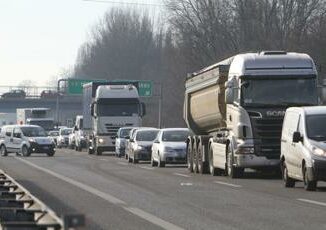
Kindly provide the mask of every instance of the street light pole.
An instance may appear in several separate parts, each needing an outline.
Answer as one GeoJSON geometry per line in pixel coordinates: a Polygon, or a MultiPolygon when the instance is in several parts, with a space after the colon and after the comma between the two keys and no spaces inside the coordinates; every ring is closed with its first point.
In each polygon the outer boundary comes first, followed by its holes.
{"type": "Polygon", "coordinates": [[[57,90],[56,105],[56,116],[57,126],[59,123],[59,105],[60,89],[60,84],[61,82],[68,81],[68,79],[59,79],[57,83],[57,90]]]}
{"type": "Polygon", "coordinates": [[[162,124],[162,108],[163,92],[163,86],[162,82],[160,83],[159,84],[160,89],[159,93],[160,91],[159,98],[159,106],[158,110],[159,108],[158,121],[158,128],[161,128],[162,124]]]}

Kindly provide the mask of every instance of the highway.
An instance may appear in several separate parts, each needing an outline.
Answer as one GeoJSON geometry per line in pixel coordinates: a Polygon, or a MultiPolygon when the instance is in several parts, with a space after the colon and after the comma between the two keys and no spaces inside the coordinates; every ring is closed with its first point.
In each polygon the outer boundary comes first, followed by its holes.
{"type": "Polygon", "coordinates": [[[168,166],[164,168],[152,168],[149,163],[137,164],[128,164],[125,159],[108,155],[96,156],[89,155],[85,152],[78,152],[66,149],[58,149],[55,157],[48,157],[44,155],[35,155],[25,158],[11,154],[7,157],[1,157],[0,168],[5,171],[46,204],[60,215],[75,213],[83,213],[86,218],[86,229],[176,229],[246,229],[250,230],[257,229],[326,229],[326,183],[320,182],[316,192],[308,192],[303,189],[303,184],[299,182],[293,190],[284,188],[281,180],[275,176],[252,172],[248,172],[243,179],[230,179],[226,177],[205,175],[189,174],[184,166],[168,166]]]}

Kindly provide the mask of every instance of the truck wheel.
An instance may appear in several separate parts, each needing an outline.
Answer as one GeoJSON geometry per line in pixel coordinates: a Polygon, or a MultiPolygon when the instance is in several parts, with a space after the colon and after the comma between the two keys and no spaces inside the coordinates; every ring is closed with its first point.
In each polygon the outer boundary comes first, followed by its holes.
{"type": "Polygon", "coordinates": [[[289,177],[288,175],[288,171],[286,165],[286,164],[283,160],[281,165],[282,169],[282,175],[284,183],[284,186],[288,188],[293,188],[295,185],[295,180],[289,177]]]}
{"type": "Polygon", "coordinates": [[[193,156],[192,161],[192,168],[194,173],[198,173],[198,153],[195,147],[194,149],[193,147],[192,158],[193,156]]]}
{"type": "Polygon", "coordinates": [[[209,171],[212,176],[220,176],[222,173],[220,169],[214,167],[213,152],[213,151],[210,147],[209,149],[209,171]]]}
{"type": "Polygon", "coordinates": [[[22,150],[22,154],[25,158],[26,157],[30,156],[31,153],[30,152],[28,148],[26,148],[28,147],[24,145],[24,147],[23,145],[21,152],[22,150]]]}
{"type": "Polygon", "coordinates": [[[308,171],[306,167],[304,167],[303,172],[303,176],[304,186],[305,190],[310,191],[315,191],[317,187],[317,181],[315,180],[310,180],[309,178],[308,171]]]}
{"type": "Polygon", "coordinates": [[[234,166],[233,152],[231,147],[229,145],[227,148],[227,158],[226,163],[227,161],[226,171],[228,176],[232,178],[239,178],[243,176],[244,170],[243,168],[238,168],[234,166]]]}
{"type": "Polygon", "coordinates": [[[5,145],[1,145],[0,152],[2,157],[3,156],[7,156],[8,155],[5,145]]]}
{"type": "Polygon", "coordinates": [[[191,144],[189,143],[188,142],[187,155],[187,165],[189,172],[191,172],[192,174],[193,170],[193,165],[192,167],[193,161],[192,163],[193,159],[192,153],[193,153],[191,144]]]}
{"type": "Polygon", "coordinates": [[[96,151],[96,155],[100,156],[101,154],[102,156],[102,151],[97,148],[96,151]]]}
{"type": "Polygon", "coordinates": [[[208,173],[208,166],[207,161],[205,162],[203,162],[203,155],[204,153],[202,151],[202,145],[199,145],[198,150],[197,148],[198,164],[198,171],[200,174],[204,174],[208,173]]]}

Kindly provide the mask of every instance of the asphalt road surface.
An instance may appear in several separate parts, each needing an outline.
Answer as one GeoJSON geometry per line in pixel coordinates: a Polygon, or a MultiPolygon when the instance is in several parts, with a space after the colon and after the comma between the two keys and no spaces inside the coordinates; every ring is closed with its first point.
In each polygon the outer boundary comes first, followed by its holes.
{"type": "Polygon", "coordinates": [[[36,196],[60,215],[76,213],[80,213],[86,216],[86,229],[142,229],[146,230],[165,229],[217,229],[221,230],[242,229],[254,230],[269,229],[317,229],[326,229],[326,183],[319,183],[317,192],[308,192],[303,189],[303,184],[299,182],[293,190],[284,188],[281,180],[275,176],[252,172],[248,172],[243,179],[231,179],[221,176],[215,177],[208,175],[189,174],[184,166],[177,166],[169,165],[165,168],[152,168],[149,163],[131,164],[124,159],[120,159],[110,155],[96,156],[89,155],[85,152],[77,152],[66,149],[59,149],[54,157],[48,157],[44,155],[35,155],[25,158],[11,154],[7,157],[0,157],[0,168],[10,175],[36,196]]]}

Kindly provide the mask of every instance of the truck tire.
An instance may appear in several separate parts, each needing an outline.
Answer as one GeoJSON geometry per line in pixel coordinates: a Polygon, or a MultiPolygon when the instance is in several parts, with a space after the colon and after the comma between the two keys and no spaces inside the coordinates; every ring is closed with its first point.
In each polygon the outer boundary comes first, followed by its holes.
{"type": "Polygon", "coordinates": [[[102,151],[97,148],[96,147],[96,152],[95,150],[96,155],[100,156],[101,154],[102,156],[102,151]]]}
{"type": "Polygon", "coordinates": [[[218,176],[222,175],[222,170],[214,167],[213,151],[210,147],[209,150],[209,173],[213,176],[218,176]]]}
{"type": "Polygon", "coordinates": [[[315,180],[310,180],[309,178],[308,171],[306,167],[307,166],[304,166],[303,171],[303,175],[304,187],[306,191],[315,191],[317,187],[317,181],[315,180]]]}
{"type": "Polygon", "coordinates": [[[8,154],[7,150],[6,149],[5,145],[1,145],[0,152],[2,157],[3,156],[7,156],[8,154]]]}
{"type": "Polygon", "coordinates": [[[193,165],[192,167],[193,162],[191,161],[193,161],[193,157],[192,155],[193,151],[192,150],[192,146],[191,142],[189,142],[187,148],[187,167],[189,172],[192,173],[193,171],[193,165]]]}
{"type": "Polygon", "coordinates": [[[47,155],[49,157],[50,157],[54,156],[55,152],[56,151],[50,151],[52,152],[48,152],[47,155]]]}
{"type": "Polygon", "coordinates": [[[203,157],[202,146],[200,143],[197,149],[198,163],[198,172],[201,174],[206,174],[208,171],[207,162],[203,162],[203,157]]]}
{"type": "Polygon", "coordinates": [[[198,173],[198,154],[196,146],[193,146],[192,157],[193,157],[192,160],[192,169],[194,173],[198,173]]]}
{"type": "Polygon", "coordinates": [[[227,158],[226,163],[226,174],[231,178],[239,178],[243,176],[244,170],[243,168],[239,168],[234,166],[233,163],[234,165],[233,151],[232,147],[228,146],[227,148],[227,152],[226,157],[227,158]]]}

